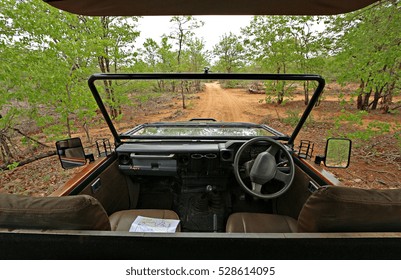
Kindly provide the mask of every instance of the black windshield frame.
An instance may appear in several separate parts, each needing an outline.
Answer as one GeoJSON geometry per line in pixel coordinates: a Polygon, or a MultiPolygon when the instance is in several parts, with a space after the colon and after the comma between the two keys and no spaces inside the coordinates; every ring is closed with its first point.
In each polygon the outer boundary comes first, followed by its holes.
{"type": "Polygon", "coordinates": [[[88,80],[88,84],[94,98],[112,134],[114,138],[115,144],[117,146],[122,143],[121,137],[118,133],[108,113],[97,88],[95,82],[99,80],[181,80],[236,80],[289,81],[316,81],[318,84],[296,127],[288,140],[288,145],[292,146],[296,138],[322,93],[325,86],[325,81],[322,76],[314,74],[265,74],[243,73],[214,73],[207,72],[203,73],[142,73],[120,74],[93,74],[88,80]]]}

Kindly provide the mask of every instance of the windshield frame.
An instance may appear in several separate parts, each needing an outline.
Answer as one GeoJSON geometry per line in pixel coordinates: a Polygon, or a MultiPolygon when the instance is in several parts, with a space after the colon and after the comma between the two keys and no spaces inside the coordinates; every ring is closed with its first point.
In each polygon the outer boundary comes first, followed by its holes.
{"type": "MultiPolygon", "coordinates": [[[[316,81],[318,84],[306,108],[292,134],[288,139],[288,145],[293,145],[296,137],[304,124],[323,91],[326,82],[322,76],[314,74],[272,74],[238,73],[211,73],[206,71],[203,73],[142,73],[120,74],[110,74],[106,73],[94,74],[88,79],[88,84],[94,98],[114,138],[115,144],[117,146],[121,144],[123,137],[117,131],[109,115],[97,88],[95,82],[99,80],[181,80],[260,80],[265,81],[269,80],[286,81],[316,81]]],[[[158,139],[162,139],[162,137],[157,137],[158,139]]]]}

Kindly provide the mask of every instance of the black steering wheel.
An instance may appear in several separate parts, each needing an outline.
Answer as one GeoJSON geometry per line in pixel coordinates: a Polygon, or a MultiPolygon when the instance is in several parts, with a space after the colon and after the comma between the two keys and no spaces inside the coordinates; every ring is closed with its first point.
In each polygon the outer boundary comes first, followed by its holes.
{"type": "Polygon", "coordinates": [[[239,149],[235,156],[234,163],[234,171],[237,181],[244,190],[251,195],[263,199],[271,199],[279,196],[286,192],[293,182],[295,171],[295,167],[293,159],[287,148],[279,142],[269,137],[256,137],[244,143],[239,149]],[[244,151],[253,145],[259,142],[266,142],[271,145],[266,150],[260,153],[254,158],[240,165],[240,160],[244,151]],[[270,187],[266,184],[274,180],[281,182],[279,190],[276,190],[272,192],[262,193],[262,188],[268,188],[270,187]],[[240,166],[245,177],[249,177],[252,186],[250,188],[245,184],[243,179],[240,174],[240,166]]]}

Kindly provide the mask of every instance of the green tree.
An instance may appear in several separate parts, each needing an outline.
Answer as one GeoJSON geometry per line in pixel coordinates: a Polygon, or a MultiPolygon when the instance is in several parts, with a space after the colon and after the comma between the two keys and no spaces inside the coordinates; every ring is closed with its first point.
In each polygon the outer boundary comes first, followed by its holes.
{"type": "Polygon", "coordinates": [[[187,59],[187,64],[188,66],[186,70],[190,72],[200,72],[205,69],[204,68],[210,64],[209,59],[209,54],[205,49],[205,44],[203,40],[204,39],[195,38],[191,38],[188,42],[187,46],[188,45],[186,53],[187,59]]]}
{"type": "Polygon", "coordinates": [[[144,43],[143,46],[144,50],[141,59],[143,59],[149,67],[149,70],[157,71],[158,64],[161,62],[159,55],[159,51],[160,47],[158,45],[156,41],[150,38],[147,38],[144,43]]]}
{"type": "Polygon", "coordinates": [[[230,32],[229,35],[225,34],[221,37],[219,42],[213,48],[213,52],[214,56],[218,58],[216,64],[216,68],[224,71],[230,73],[234,71],[238,71],[240,69],[245,65],[244,60],[245,50],[241,41],[241,38],[230,32]]]}
{"type": "MultiPolygon", "coordinates": [[[[288,17],[280,16],[273,16],[269,17],[261,16],[255,16],[249,26],[245,27],[242,31],[246,38],[244,42],[246,46],[249,50],[249,54],[254,63],[264,70],[271,71],[278,74],[283,73],[287,73],[297,58],[295,50],[296,47],[295,40],[292,35],[288,17]]],[[[288,95],[289,89],[286,81],[275,81],[267,85],[270,89],[266,91],[266,94],[276,96],[275,100],[279,105],[283,102],[286,95],[288,95]]],[[[267,99],[271,99],[270,95],[267,99]]]]}
{"type": "MultiPolygon", "coordinates": [[[[204,25],[204,22],[200,21],[195,18],[191,16],[175,16],[171,18],[170,22],[173,23],[173,29],[169,37],[175,44],[177,48],[177,57],[176,55],[177,63],[177,67],[176,71],[181,72],[185,67],[182,62],[182,57],[185,50],[188,46],[191,40],[194,35],[194,30],[204,25]]],[[[185,96],[185,92],[186,84],[183,80],[180,83],[180,90],[182,98],[182,103],[183,109],[186,109],[185,96]]],[[[175,84],[173,81],[172,85],[173,87],[173,91],[175,91],[175,84]]]]}
{"type": "Polygon", "coordinates": [[[194,35],[194,30],[199,28],[203,26],[204,22],[198,20],[192,16],[175,16],[171,18],[170,22],[173,23],[172,31],[168,37],[174,42],[177,47],[177,59],[178,71],[180,71],[181,60],[182,54],[185,48],[194,35]]]}
{"type": "Polygon", "coordinates": [[[359,89],[357,107],[362,110],[377,109],[380,99],[382,102],[382,108],[385,112],[389,110],[392,98],[400,84],[401,62],[401,41],[400,36],[401,24],[400,1],[396,0],[380,1],[377,4],[356,12],[335,17],[330,21],[330,30],[334,35],[334,48],[338,50],[335,54],[337,66],[342,70],[338,80],[343,83],[350,82],[357,82],[360,84],[359,89]]]}
{"type": "Polygon", "coordinates": [[[167,36],[162,36],[159,51],[160,64],[159,65],[160,71],[165,72],[171,72],[176,71],[177,67],[177,62],[175,59],[175,52],[173,51],[173,47],[171,43],[169,41],[169,37],[167,36]]]}
{"type": "Polygon", "coordinates": [[[10,0],[4,2],[3,16],[7,18],[9,30],[3,42],[7,41],[7,47],[15,50],[12,56],[7,59],[15,61],[8,64],[11,70],[4,80],[13,79],[19,79],[12,90],[12,94],[7,102],[11,103],[19,100],[22,105],[12,112],[20,118],[25,117],[35,120],[36,124],[48,130],[50,137],[61,134],[64,126],[68,135],[72,134],[71,122],[77,108],[75,105],[80,104],[84,98],[78,97],[84,88],[74,83],[86,76],[80,65],[87,62],[81,49],[82,33],[76,31],[79,21],[77,16],[69,14],[50,8],[41,1],[26,2],[10,0]],[[46,116],[41,112],[49,109],[50,114],[46,116]]]}
{"type": "MultiPolygon", "coordinates": [[[[172,46],[169,42],[169,38],[166,35],[162,36],[160,44],[159,44],[154,40],[150,38],[146,39],[143,45],[144,49],[140,58],[142,60],[146,63],[146,72],[172,72],[176,71],[176,67],[177,63],[176,59],[176,55],[172,48],[172,46]]],[[[157,83],[157,91],[163,91],[170,90],[174,91],[173,89],[174,87],[170,81],[171,89],[167,89],[169,82],[160,79],[157,83]]]]}
{"type": "MultiPolygon", "coordinates": [[[[135,17],[128,18],[116,17],[106,17],[104,16],[99,18],[83,18],[87,26],[88,37],[93,36],[92,40],[97,43],[92,46],[98,46],[94,51],[97,57],[99,69],[100,69],[102,73],[118,73],[122,66],[130,63],[133,58],[133,44],[140,33],[136,29],[136,23],[138,19],[135,17]]],[[[106,97],[106,101],[109,106],[109,110],[112,118],[116,118],[122,114],[121,104],[127,102],[127,100],[123,98],[123,95],[117,93],[112,80],[103,80],[106,97]]]]}
{"type": "MultiPolygon", "coordinates": [[[[204,70],[208,65],[210,65],[209,53],[205,50],[205,44],[203,40],[198,38],[192,38],[188,43],[187,57],[188,63],[188,67],[187,71],[192,72],[200,72],[204,70]]],[[[198,92],[201,91],[201,82],[198,80],[192,82],[193,86],[194,86],[194,90],[198,92]]]]}
{"type": "MultiPolygon", "coordinates": [[[[318,17],[304,16],[278,16],[268,17],[258,16],[253,18],[250,24],[242,30],[245,38],[244,42],[247,49],[250,60],[260,69],[276,73],[286,73],[293,72],[310,73],[321,69],[327,55],[326,48],[327,44],[322,32],[318,32],[318,27],[322,19],[318,17]]],[[[285,97],[290,95],[293,88],[292,84],[282,81],[275,81],[267,85],[267,100],[275,100],[279,105],[283,102],[285,97]]],[[[304,90],[304,99],[306,105],[309,101],[309,91],[311,86],[308,82],[304,82],[303,86],[304,90]]]]}
{"type": "MultiPolygon", "coordinates": [[[[295,54],[296,58],[295,65],[295,70],[301,73],[308,73],[321,72],[325,59],[327,56],[327,40],[324,33],[326,30],[320,31],[322,19],[320,17],[306,16],[294,16],[288,17],[291,33],[295,40],[295,54]]],[[[311,84],[308,80],[303,82],[304,98],[304,103],[306,106],[309,102],[309,92],[312,86],[315,87],[314,83],[311,84]]]]}
{"type": "MultiPolygon", "coordinates": [[[[82,126],[88,134],[88,126],[95,115],[95,104],[87,87],[87,78],[92,72],[97,72],[96,67],[106,73],[116,73],[131,63],[136,58],[133,49],[133,43],[139,34],[136,30],[136,18],[96,18],[79,16],[67,13],[51,8],[40,0],[34,0],[29,2],[13,0],[4,0],[1,21],[2,35],[0,39],[2,49],[8,49],[2,55],[6,53],[11,54],[6,61],[9,68],[4,73],[3,82],[11,86],[11,81],[18,79],[12,87],[1,100],[2,104],[9,104],[19,100],[23,107],[15,109],[13,113],[15,117],[6,119],[20,119],[25,116],[35,121],[38,126],[42,127],[48,137],[59,137],[62,133],[71,136],[76,126],[82,126]],[[49,113],[43,114],[44,109],[49,113]]],[[[107,95],[107,103],[110,107],[112,117],[117,117],[120,112],[119,107],[123,101],[120,93],[115,90],[113,84],[109,83],[104,87],[107,95]]]]}

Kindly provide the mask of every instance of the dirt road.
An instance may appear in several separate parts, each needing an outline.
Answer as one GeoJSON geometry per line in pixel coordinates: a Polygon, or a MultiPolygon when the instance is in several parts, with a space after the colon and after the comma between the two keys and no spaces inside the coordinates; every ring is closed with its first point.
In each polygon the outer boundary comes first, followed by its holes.
{"type": "Polygon", "coordinates": [[[246,94],[244,89],[223,89],[218,82],[205,84],[205,91],[199,94],[200,99],[196,100],[193,109],[189,109],[189,113],[186,117],[187,119],[196,118],[213,118],[219,121],[226,121],[259,122],[264,113],[259,112],[261,105],[258,101],[264,97],[260,95],[256,95],[246,94]]]}

